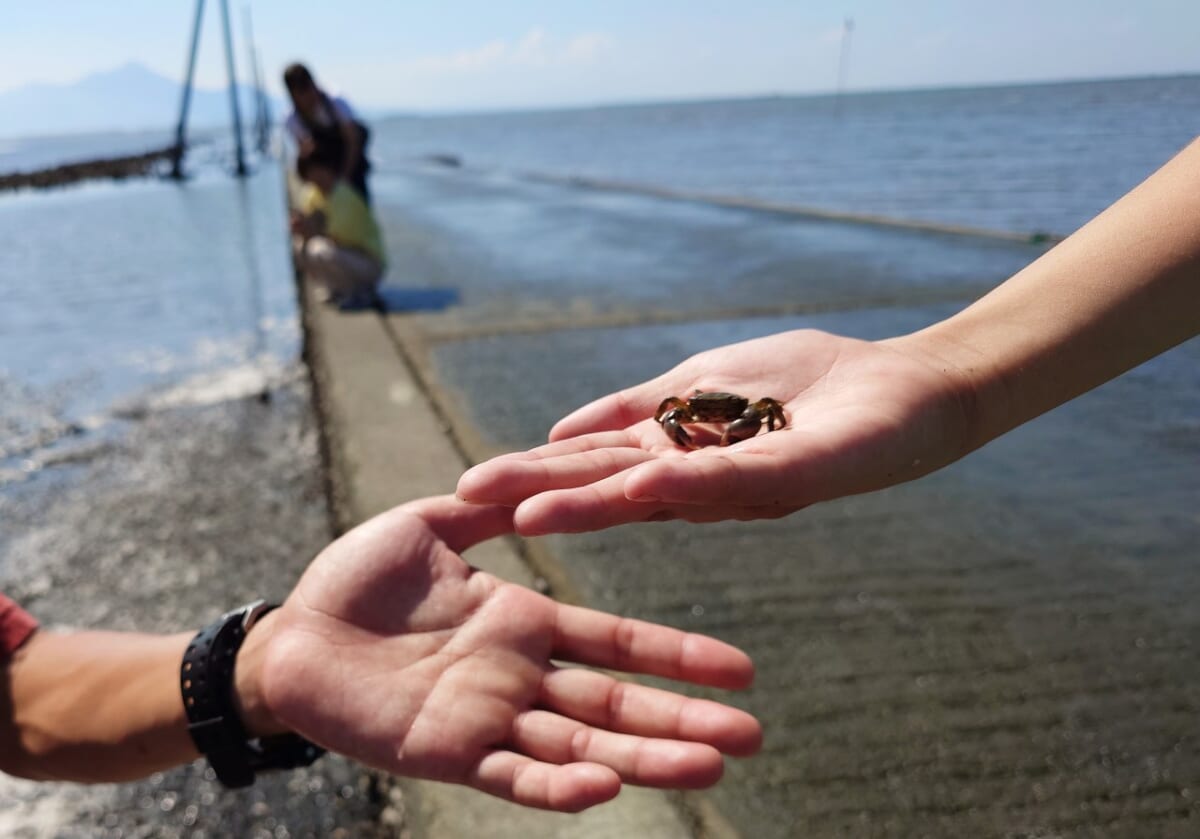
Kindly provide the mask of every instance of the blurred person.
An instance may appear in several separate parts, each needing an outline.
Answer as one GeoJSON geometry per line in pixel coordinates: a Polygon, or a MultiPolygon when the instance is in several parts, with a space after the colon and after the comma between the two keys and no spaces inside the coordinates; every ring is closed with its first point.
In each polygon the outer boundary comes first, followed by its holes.
{"type": "Polygon", "coordinates": [[[0,594],[0,770],[31,779],[109,782],[138,778],[205,755],[223,785],[248,786],[258,771],[308,765],[327,748],[386,772],[465,785],[526,806],[574,812],[615,797],[623,783],[669,788],[700,788],[716,783],[723,771],[722,753],[747,756],[761,747],[761,728],[752,716],[722,704],[618,680],[603,672],[569,664],[647,674],[723,688],[747,687],[754,669],[743,652],[711,638],[563,604],[468,566],[458,554],[477,542],[511,531],[511,509],[467,506],[449,496],[414,502],[377,516],[334,542],[312,562],[286,601],[276,609],[258,602],[230,612],[195,636],[41,630],[29,615],[0,594]]]}
{"type": "Polygon", "coordinates": [[[330,95],[321,89],[306,66],[299,63],[293,63],[284,70],[283,79],[294,109],[285,122],[286,130],[296,143],[298,156],[317,153],[334,161],[337,177],[347,182],[358,191],[365,202],[371,202],[365,177],[370,167],[366,155],[366,148],[369,138],[369,129],[357,117],[351,107],[343,97],[330,95]]]}
{"type": "Polygon", "coordinates": [[[1096,218],[965,310],[915,333],[880,341],[864,341],[813,330],[792,331],[704,351],[648,382],[604,396],[566,416],[551,429],[549,445],[497,458],[469,470],[458,483],[458,494],[468,501],[516,505],[516,528],[525,535],[593,530],[624,523],[676,519],[698,522],[779,518],[817,502],[885,488],[937,471],[1014,428],[1200,333],[1200,143],[1199,139],[1096,218]],[[653,418],[664,399],[699,391],[723,391],[782,402],[788,425],[726,446],[680,447],[653,418]]]}
{"type": "Polygon", "coordinates": [[[297,159],[297,173],[306,184],[298,210],[291,216],[291,229],[295,239],[296,264],[317,283],[325,300],[347,310],[374,306],[377,288],[386,267],[386,256],[378,223],[371,209],[357,192],[337,177],[336,162],[330,155],[315,151],[297,159]]]}

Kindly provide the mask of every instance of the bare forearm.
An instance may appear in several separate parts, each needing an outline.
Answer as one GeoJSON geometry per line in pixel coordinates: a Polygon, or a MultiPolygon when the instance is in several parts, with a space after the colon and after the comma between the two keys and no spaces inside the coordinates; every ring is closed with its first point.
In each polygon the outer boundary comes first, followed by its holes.
{"type": "Polygon", "coordinates": [[[1200,142],[1196,142],[1138,187],[1067,240],[963,312],[924,331],[897,340],[895,344],[931,358],[969,384],[974,425],[969,448],[976,447],[1200,333],[1200,142]]]}
{"type": "MultiPolygon", "coordinates": [[[[179,682],[181,661],[193,632],[166,636],[126,633],[86,632],[63,634],[40,631],[26,643],[0,677],[8,682],[6,698],[0,691],[0,770],[30,778],[98,782],[130,780],[195,759],[198,755],[188,731],[179,682]]],[[[251,737],[282,731],[262,702],[259,675],[273,616],[269,615],[248,636],[238,656],[234,700],[238,712],[251,737]]]]}
{"type": "Polygon", "coordinates": [[[189,736],[179,688],[178,671],[190,634],[160,636],[120,633],[85,632],[62,634],[40,631],[21,649],[8,668],[11,722],[6,728],[5,770],[25,777],[96,782],[126,780],[194,759],[197,755],[189,736]]]}

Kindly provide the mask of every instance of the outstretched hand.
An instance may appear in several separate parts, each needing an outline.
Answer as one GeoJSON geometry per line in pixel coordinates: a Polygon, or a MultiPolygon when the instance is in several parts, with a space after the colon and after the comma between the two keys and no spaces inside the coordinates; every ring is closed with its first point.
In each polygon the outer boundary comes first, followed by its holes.
{"type": "Polygon", "coordinates": [[[274,621],[262,677],[266,704],[280,722],[323,746],[390,773],[464,784],[524,805],[573,812],[615,797],[622,783],[695,789],[716,783],[723,771],[722,753],[748,756],[761,745],[761,728],[752,716],[724,705],[618,680],[606,674],[557,661],[667,677],[721,688],[742,688],[753,679],[753,666],[743,652],[710,638],[560,603],[467,566],[457,553],[479,541],[511,531],[511,509],[471,506],[448,497],[412,503],[375,518],[335,542],[314,561],[274,621]]]}
{"type": "Polygon", "coordinates": [[[553,427],[548,446],[502,456],[470,469],[460,480],[457,493],[465,501],[516,506],[516,529],[526,535],[593,530],[629,522],[676,519],[698,522],[781,517],[818,501],[883,488],[930,472],[970,451],[969,389],[964,377],[912,349],[903,339],[873,343],[803,329],[702,352],[649,382],[606,396],[570,414],[553,427]],[[707,446],[690,451],[678,447],[652,418],[656,407],[667,396],[686,398],[697,391],[729,391],[754,400],[769,396],[784,404],[788,426],[727,447],[707,446]]]}

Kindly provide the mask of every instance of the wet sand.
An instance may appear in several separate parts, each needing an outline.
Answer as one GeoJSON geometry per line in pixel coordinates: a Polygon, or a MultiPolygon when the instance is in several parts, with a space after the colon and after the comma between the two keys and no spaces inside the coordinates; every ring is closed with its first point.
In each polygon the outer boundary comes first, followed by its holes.
{"type": "MultiPolygon", "coordinates": [[[[268,404],[253,398],[151,413],[90,460],[46,470],[30,481],[5,487],[1,494],[0,587],[36,614],[45,625],[170,632],[201,627],[227,609],[258,597],[282,598],[312,557],[329,541],[330,525],[307,386],[299,369],[289,385],[274,391],[268,404]]],[[[0,835],[7,837],[312,837],[393,835],[378,826],[379,806],[372,801],[361,768],[330,755],[306,770],[262,776],[249,791],[225,791],[200,762],[137,783],[89,787],[66,784],[37,784],[0,776],[0,835]]]]}

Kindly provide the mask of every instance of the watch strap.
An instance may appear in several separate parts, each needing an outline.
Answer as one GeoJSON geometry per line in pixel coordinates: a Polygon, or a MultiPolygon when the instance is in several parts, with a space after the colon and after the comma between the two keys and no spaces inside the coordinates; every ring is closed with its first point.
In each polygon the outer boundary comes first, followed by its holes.
{"type": "Polygon", "coordinates": [[[190,734],[198,750],[206,757],[221,783],[231,789],[252,785],[258,770],[292,768],[310,764],[323,754],[324,750],[296,734],[283,734],[250,740],[233,703],[236,656],[248,632],[258,619],[277,606],[260,600],[229,612],[199,632],[188,645],[181,666],[181,690],[190,734]]]}

